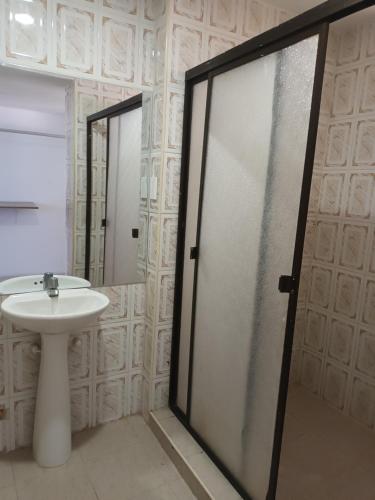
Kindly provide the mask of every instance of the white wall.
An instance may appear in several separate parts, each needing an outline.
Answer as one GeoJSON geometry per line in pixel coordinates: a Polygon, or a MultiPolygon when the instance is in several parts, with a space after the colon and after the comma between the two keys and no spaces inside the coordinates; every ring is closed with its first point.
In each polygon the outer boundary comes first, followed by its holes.
{"type": "Polygon", "coordinates": [[[0,128],[10,129],[23,131],[23,130],[35,132],[61,135],[65,135],[65,118],[64,113],[48,113],[35,110],[18,108],[5,106],[0,106],[0,128]]]}
{"type": "MultiPolygon", "coordinates": [[[[66,149],[65,139],[61,139],[41,136],[4,132],[0,132],[0,201],[33,201],[39,206],[39,210],[0,209],[0,279],[11,276],[51,271],[62,274],[67,272],[67,247],[66,194],[67,182],[66,149]]],[[[64,131],[64,116],[10,108],[0,109],[1,118],[0,123],[3,128],[22,128],[22,122],[25,130],[32,127],[39,132],[60,133],[64,131]],[[36,120],[30,120],[32,114],[36,120]]]]}

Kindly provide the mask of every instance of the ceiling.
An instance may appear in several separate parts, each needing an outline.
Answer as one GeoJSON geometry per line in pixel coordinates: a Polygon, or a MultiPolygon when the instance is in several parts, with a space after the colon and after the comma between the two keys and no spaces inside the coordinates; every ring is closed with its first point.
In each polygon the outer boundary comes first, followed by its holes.
{"type": "Polygon", "coordinates": [[[65,110],[65,90],[70,81],[66,79],[43,75],[23,70],[0,66],[0,106],[4,106],[13,107],[51,113],[63,113],[65,110]]]}

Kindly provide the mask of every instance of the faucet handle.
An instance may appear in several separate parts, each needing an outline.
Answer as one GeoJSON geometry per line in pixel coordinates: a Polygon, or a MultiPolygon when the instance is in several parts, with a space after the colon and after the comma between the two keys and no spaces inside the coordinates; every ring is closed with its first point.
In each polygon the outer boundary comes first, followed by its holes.
{"type": "Polygon", "coordinates": [[[53,273],[51,272],[46,272],[43,274],[43,278],[46,279],[51,278],[53,277],[53,273]]]}

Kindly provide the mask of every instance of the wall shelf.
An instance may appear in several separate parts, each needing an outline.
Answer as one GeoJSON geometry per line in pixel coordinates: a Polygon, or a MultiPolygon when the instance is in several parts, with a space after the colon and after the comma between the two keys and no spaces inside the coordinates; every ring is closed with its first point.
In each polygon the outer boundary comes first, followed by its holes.
{"type": "Polygon", "coordinates": [[[39,207],[33,202],[22,202],[16,201],[14,202],[0,201],[0,209],[39,209],[39,207]]]}

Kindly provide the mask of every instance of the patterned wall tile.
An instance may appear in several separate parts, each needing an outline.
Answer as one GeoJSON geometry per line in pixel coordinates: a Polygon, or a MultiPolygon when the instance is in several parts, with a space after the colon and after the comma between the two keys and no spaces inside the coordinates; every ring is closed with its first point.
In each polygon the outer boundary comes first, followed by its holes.
{"type": "Polygon", "coordinates": [[[16,448],[19,447],[29,446],[31,444],[32,440],[34,421],[35,403],[35,397],[26,397],[24,398],[17,398],[13,403],[15,444],[16,448]]]}
{"type": "Polygon", "coordinates": [[[132,317],[134,319],[143,319],[145,312],[145,284],[136,284],[131,286],[133,298],[133,302],[132,317]]]}
{"type": "Polygon", "coordinates": [[[340,264],[346,267],[358,269],[363,269],[364,263],[367,239],[368,239],[368,227],[362,225],[344,224],[343,229],[343,236],[341,244],[340,264]]]}
{"type": "Polygon", "coordinates": [[[348,381],[348,373],[344,370],[328,362],[325,369],[325,375],[323,391],[323,398],[331,405],[340,410],[344,410],[345,398],[347,389],[348,381]]]}
{"type": "Polygon", "coordinates": [[[40,353],[36,352],[33,348],[40,345],[40,339],[38,335],[35,335],[15,341],[12,341],[11,346],[11,357],[13,377],[13,386],[12,390],[15,394],[30,391],[34,391],[36,390],[40,361],[40,353]]]}
{"type": "Polygon", "coordinates": [[[162,210],[166,212],[172,212],[177,213],[179,200],[180,169],[181,159],[178,157],[171,155],[166,155],[165,160],[165,164],[163,170],[163,187],[164,185],[163,195],[162,210]]]}
{"type": "Polygon", "coordinates": [[[114,324],[110,325],[104,325],[98,330],[97,339],[97,364],[96,371],[98,376],[128,369],[129,347],[129,324],[114,324]]]}
{"type": "Polygon", "coordinates": [[[0,345],[0,397],[3,397],[7,395],[8,387],[8,362],[7,349],[7,345],[5,342],[1,342],[0,345]]]}
{"type": "Polygon", "coordinates": [[[121,22],[113,18],[103,17],[102,22],[103,43],[102,66],[102,76],[108,78],[113,78],[128,82],[135,82],[136,69],[137,37],[137,24],[121,22]]]}
{"type": "Polygon", "coordinates": [[[153,29],[144,28],[142,35],[142,55],[141,59],[142,65],[142,77],[141,79],[142,85],[152,86],[154,81],[154,63],[153,52],[155,44],[155,33],[153,29]]]}
{"type": "Polygon", "coordinates": [[[145,336],[144,353],[143,366],[147,372],[147,376],[151,376],[150,375],[152,371],[153,357],[153,329],[151,325],[146,322],[145,327],[145,336]]]}
{"type": "Polygon", "coordinates": [[[238,0],[209,0],[209,22],[211,27],[226,31],[235,33],[237,29],[237,18],[238,0]]]}
{"type": "Polygon", "coordinates": [[[155,303],[157,295],[156,274],[150,270],[147,271],[146,290],[146,295],[147,299],[146,304],[146,318],[153,322],[155,315],[155,303]]]}
{"type": "Polygon", "coordinates": [[[182,141],[182,127],[183,105],[184,101],[183,96],[184,95],[177,92],[168,92],[168,102],[167,117],[168,121],[167,128],[168,126],[167,137],[168,143],[167,147],[171,150],[175,150],[179,151],[181,147],[182,141]]]}
{"type": "Polygon", "coordinates": [[[161,92],[155,91],[153,94],[153,119],[151,128],[152,134],[152,148],[159,150],[161,146],[162,136],[163,111],[164,102],[163,93],[161,92]]]}
{"type": "MultiPolygon", "coordinates": [[[[0,452],[5,452],[11,450],[11,422],[9,417],[0,421],[0,452]]],[[[0,408],[5,410],[7,415],[10,417],[10,404],[9,400],[5,399],[0,399],[0,408]]]]}
{"type": "Polygon", "coordinates": [[[301,309],[297,309],[296,316],[295,327],[294,329],[293,348],[296,349],[300,348],[302,346],[305,328],[305,309],[304,307],[301,309]]]}
{"type": "Polygon", "coordinates": [[[311,302],[324,308],[328,307],[329,301],[330,290],[332,277],[332,270],[313,266],[312,271],[311,283],[310,298],[311,302]]]}
{"type": "Polygon", "coordinates": [[[357,135],[355,147],[354,158],[354,163],[359,166],[371,166],[375,165],[375,120],[367,120],[365,121],[359,121],[357,128],[357,135]]]}
{"type": "Polygon", "coordinates": [[[83,430],[89,427],[90,423],[90,390],[89,385],[71,387],[71,421],[72,431],[75,432],[83,430]]]}
{"type": "Polygon", "coordinates": [[[315,241],[316,224],[314,220],[308,219],[306,225],[305,238],[304,243],[303,254],[305,259],[313,256],[315,241]]]}
{"type": "Polygon", "coordinates": [[[69,374],[70,380],[73,381],[90,377],[91,365],[92,362],[91,357],[91,349],[93,332],[90,330],[86,331],[83,331],[78,334],[71,335],[68,352],[69,374]]]}
{"type": "Polygon", "coordinates": [[[311,184],[309,203],[309,214],[313,214],[319,211],[319,204],[320,192],[322,181],[322,177],[321,175],[316,173],[317,172],[313,172],[313,174],[311,184]]]}
{"type": "Polygon", "coordinates": [[[327,174],[322,176],[322,181],[320,194],[319,211],[322,213],[334,215],[338,215],[340,211],[341,199],[344,182],[344,174],[327,174]]]}
{"type": "Polygon", "coordinates": [[[162,215],[160,221],[161,229],[160,227],[161,234],[160,247],[160,268],[172,268],[175,266],[176,256],[177,234],[177,215],[162,215]]]}
{"type": "Polygon", "coordinates": [[[236,45],[236,42],[230,39],[215,35],[209,35],[208,42],[208,55],[210,59],[232,48],[236,45]]]}
{"type": "Polygon", "coordinates": [[[338,227],[338,223],[333,222],[329,222],[319,221],[316,226],[315,239],[316,237],[316,243],[314,251],[314,257],[319,260],[322,260],[328,262],[333,262],[335,255],[336,245],[337,241],[338,227]]]}
{"type": "Polygon", "coordinates": [[[96,46],[97,40],[95,32],[95,14],[90,11],[74,8],[58,2],[56,6],[57,34],[57,67],[64,69],[74,69],[83,73],[94,74],[94,55],[96,52],[96,46]]]}
{"type": "Polygon", "coordinates": [[[261,2],[252,0],[245,0],[245,4],[244,11],[242,29],[242,35],[250,38],[264,31],[267,15],[267,6],[261,2]]]}
{"type": "Polygon", "coordinates": [[[5,52],[7,57],[43,64],[47,64],[48,53],[47,44],[47,0],[37,0],[32,2],[25,0],[5,0],[5,15],[9,22],[6,26],[6,42],[5,52]]]}
{"type": "Polygon", "coordinates": [[[375,281],[367,280],[365,288],[364,307],[363,306],[362,321],[365,323],[375,325],[375,281]]]}
{"type": "Polygon", "coordinates": [[[357,370],[370,377],[375,378],[375,336],[374,332],[369,331],[361,329],[359,333],[359,342],[357,356],[355,365],[357,370]]]}
{"type": "Polygon", "coordinates": [[[306,329],[304,337],[304,345],[309,349],[313,350],[317,352],[322,352],[324,347],[325,335],[325,327],[327,319],[326,315],[322,314],[308,308],[306,315],[306,329]]]}
{"type": "Polygon", "coordinates": [[[157,344],[156,353],[156,365],[155,369],[156,373],[156,376],[160,376],[164,374],[168,374],[170,369],[171,343],[172,333],[172,329],[170,326],[166,327],[158,327],[156,331],[157,344]]]}
{"type": "Polygon", "coordinates": [[[350,216],[365,218],[369,217],[371,212],[372,196],[374,187],[375,175],[373,174],[352,174],[349,179],[349,194],[346,214],[350,216]]]}
{"type": "Polygon", "coordinates": [[[115,420],[120,418],[127,414],[128,410],[127,406],[128,384],[127,377],[125,376],[118,377],[98,382],[96,386],[96,423],[101,424],[115,420]]]}
{"type": "Polygon", "coordinates": [[[339,272],[335,284],[335,299],[334,310],[339,313],[351,318],[355,318],[357,314],[357,308],[361,281],[360,277],[339,272]]]}
{"type": "Polygon", "coordinates": [[[102,0],[103,2],[103,7],[106,7],[114,10],[118,10],[121,13],[133,15],[136,15],[138,10],[138,4],[137,0],[102,0]]]}
{"type": "Polygon", "coordinates": [[[144,354],[145,332],[145,326],[144,321],[139,321],[131,324],[131,364],[130,369],[142,369],[143,365],[144,354]]]}
{"type": "Polygon", "coordinates": [[[328,356],[334,360],[339,362],[345,365],[349,365],[351,358],[354,339],[354,326],[350,324],[342,322],[341,320],[333,319],[330,326],[330,336],[328,350],[328,356]]]}
{"type": "Polygon", "coordinates": [[[375,110],[375,64],[365,66],[364,73],[364,83],[363,83],[361,100],[360,109],[361,112],[367,112],[375,110]]]}
{"type": "Polygon", "coordinates": [[[157,293],[159,301],[158,304],[158,321],[161,322],[171,321],[173,316],[174,289],[174,272],[162,272],[159,274],[158,287],[158,293],[157,293]]]}
{"type": "Polygon", "coordinates": [[[202,53],[203,35],[200,30],[176,24],[172,27],[172,55],[170,81],[173,83],[184,83],[185,71],[197,65],[202,61],[202,53]]]}
{"type": "Polygon", "coordinates": [[[157,379],[153,382],[152,389],[152,400],[151,407],[155,410],[162,408],[168,405],[169,387],[169,377],[166,377],[162,379],[157,379]]]}
{"type": "Polygon", "coordinates": [[[352,387],[350,411],[350,415],[362,423],[370,427],[373,427],[374,417],[375,391],[375,386],[368,383],[361,378],[355,377],[353,383],[352,387]]]}
{"type": "Polygon", "coordinates": [[[327,166],[345,166],[348,160],[349,146],[350,142],[349,141],[351,129],[351,123],[341,123],[333,125],[329,128],[327,156],[326,162],[327,166]]]}
{"type": "Polygon", "coordinates": [[[305,351],[302,354],[301,377],[301,384],[316,394],[319,391],[322,366],[322,362],[319,357],[305,351]]]}
{"type": "Polygon", "coordinates": [[[334,74],[330,67],[326,65],[326,68],[324,73],[322,93],[321,100],[320,115],[331,115],[333,101],[334,89],[335,82],[334,81],[334,74]]]}
{"type": "Polygon", "coordinates": [[[345,115],[353,113],[356,88],[358,77],[358,70],[357,69],[336,74],[334,85],[334,93],[333,100],[332,115],[335,116],[345,115]]]}
{"type": "Polygon", "coordinates": [[[143,377],[142,373],[134,373],[130,375],[130,391],[129,412],[131,415],[143,412],[142,411],[143,403],[143,377]]]}
{"type": "Polygon", "coordinates": [[[354,62],[358,60],[360,56],[361,44],[361,31],[358,26],[354,26],[353,28],[346,31],[340,36],[339,51],[338,53],[337,64],[340,65],[354,62]]]}
{"type": "Polygon", "coordinates": [[[374,31],[375,23],[370,21],[367,27],[366,33],[365,36],[366,56],[370,57],[375,55],[375,36],[374,31]]]}
{"type": "Polygon", "coordinates": [[[104,313],[100,317],[101,321],[113,321],[121,319],[130,319],[129,303],[128,302],[129,286],[117,286],[115,287],[103,287],[99,289],[100,292],[105,294],[110,300],[110,304],[104,313]]]}
{"type": "Polygon", "coordinates": [[[199,22],[203,22],[204,6],[204,0],[175,0],[173,3],[173,9],[174,13],[199,22]]]}
{"type": "Polygon", "coordinates": [[[299,303],[303,303],[307,300],[309,292],[310,286],[311,270],[311,266],[309,265],[303,265],[301,271],[299,288],[298,297],[298,301],[299,303]]]}
{"type": "Polygon", "coordinates": [[[158,252],[159,244],[159,224],[160,216],[155,214],[150,214],[149,221],[148,244],[148,264],[151,268],[156,269],[158,263],[159,251],[158,252]]]}
{"type": "Polygon", "coordinates": [[[145,8],[144,15],[147,20],[151,20],[151,21],[155,20],[159,18],[165,14],[166,5],[165,0],[145,0],[145,8]]]}
{"type": "Polygon", "coordinates": [[[326,154],[327,144],[327,124],[321,121],[318,126],[316,145],[315,149],[314,164],[316,166],[323,166],[326,154]]]}

